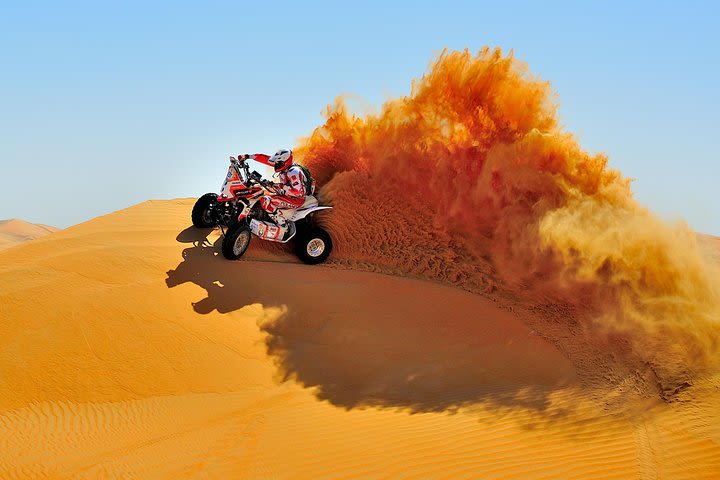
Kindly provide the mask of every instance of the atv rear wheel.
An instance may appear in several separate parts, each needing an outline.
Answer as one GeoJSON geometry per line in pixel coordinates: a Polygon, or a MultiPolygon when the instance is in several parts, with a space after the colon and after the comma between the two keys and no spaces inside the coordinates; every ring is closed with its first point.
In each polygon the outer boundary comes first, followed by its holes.
{"type": "Polygon", "coordinates": [[[197,200],[193,208],[191,217],[194,226],[200,228],[206,228],[215,226],[215,222],[212,215],[212,209],[217,203],[217,194],[213,193],[206,193],[197,200]]]}
{"type": "Polygon", "coordinates": [[[250,243],[251,237],[251,232],[246,222],[242,222],[231,226],[225,234],[222,244],[222,253],[225,258],[231,260],[237,260],[245,253],[250,243]]]}
{"type": "Polygon", "coordinates": [[[324,262],[328,257],[332,250],[332,240],[328,233],[323,229],[319,227],[312,227],[301,234],[295,243],[296,254],[305,264],[318,264],[324,262]]]}

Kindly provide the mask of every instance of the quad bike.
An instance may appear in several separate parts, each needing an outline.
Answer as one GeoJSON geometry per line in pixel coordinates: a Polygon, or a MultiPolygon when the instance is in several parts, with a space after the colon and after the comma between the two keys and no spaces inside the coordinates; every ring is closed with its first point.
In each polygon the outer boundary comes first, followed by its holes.
{"type": "Polygon", "coordinates": [[[271,182],[262,178],[258,172],[250,170],[246,159],[230,157],[230,165],[219,195],[214,193],[206,193],[197,200],[192,211],[192,222],[198,229],[219,226],[224,236],[222,243],[222,252],[225,258],[232,260],[239,259],[248,248],[252,235],[268,241],[284,243],[294,240],[295,252],[302,261],[308,264],[316,264],[324,262],[328,257],[332,249],[332,241],[328,233],[313,222],[312,214],[318,211],[333,208],[328,206],[320,206],[317,199],[311,195],[306,196],[304,203],[299,208],[279,210],[272,216],[260,207],[260,198],[268,192],[278,194],[277,186],[271,182]]]}

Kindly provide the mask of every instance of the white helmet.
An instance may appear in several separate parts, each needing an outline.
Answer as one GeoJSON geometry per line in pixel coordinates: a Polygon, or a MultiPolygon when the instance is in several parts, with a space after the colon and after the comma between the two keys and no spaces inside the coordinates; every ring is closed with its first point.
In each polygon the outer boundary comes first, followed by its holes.
{"type": "Polygon", "coordinates": [[[293,162],[293,155],[291,150],[281,149],[274,154],[274,155],[267,161],[274,166],[275,172],[279,172],[284,170],[288,168],[293,162]]]}

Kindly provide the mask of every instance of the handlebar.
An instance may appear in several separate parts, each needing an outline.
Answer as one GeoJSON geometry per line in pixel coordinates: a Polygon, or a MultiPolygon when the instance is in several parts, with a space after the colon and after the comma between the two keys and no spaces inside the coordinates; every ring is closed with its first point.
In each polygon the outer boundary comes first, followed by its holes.
{"type": "Polygon", "coordinates": [[[248,159],[248,155],[238,155],[237,158],[233,156],[230,156],[230,162],[234,164],[236,163],[239,164],[245,164],[247,159],[248,159]]]}
{"type": "Polygon", "coordinates": [[[274,183],[268,180],[262,178],[261,174],[256,171],[249,171],[249,169],[246,161],[248,157],[247,155],[238,155],[237,158],[231,156],[230,158],[231,164],[235,165],[238,167],[242,167],[246,174],[246,178],[255,182],[259,184],[266,189],[278,193],[278,190],[274,183]]]}
{"type": "Polygon", "coordinates": [[[263,178],[259,172],[255,171],[250,171],[248,177],[248,179],[253,181],[257,183],[266,189],[277,193],[277,189],[274,183],[270,181],[263,178]]]}

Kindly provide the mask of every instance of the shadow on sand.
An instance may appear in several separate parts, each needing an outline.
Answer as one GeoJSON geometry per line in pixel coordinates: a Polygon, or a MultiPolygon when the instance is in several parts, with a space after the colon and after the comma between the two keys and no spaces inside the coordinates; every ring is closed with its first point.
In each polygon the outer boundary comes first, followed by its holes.
{"type": "Polygon", "coordinates": [[[169,288],[189,281],[205,289],[207,297],[191,305],[197,313],[206,314],[214,310],[224,314],[254,303],[285,307],[286,313],[275,321],[261,325],[269,355],[275,357],[282,380],[293,379],[313,390],[317,397],[347,409],[363,407],[399,408],[415,412],[453,412],[459,408],[479,404],[485,407],[522,407],[542,412],[545,418],[566,413],[550,405],[549,394],[576,382],[574,371],[557,365],[552,356],[558,353],[550,348],[527,343],[527,331],[504,327],[500,322],[518,322],[506,312],[467,314],[480,299],[460,290],[428,283],[373,274],[300,264],[225,260],[219,252],[219,241],[212,243],[207,238],[211,231],[191,227],[178,234],[177,241],[193,245],[183,251],[183,259],[176,269],[169,271],[166,281],[169,288]],[[456,305],[465,313],[454,314],[456,305]]]}

